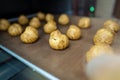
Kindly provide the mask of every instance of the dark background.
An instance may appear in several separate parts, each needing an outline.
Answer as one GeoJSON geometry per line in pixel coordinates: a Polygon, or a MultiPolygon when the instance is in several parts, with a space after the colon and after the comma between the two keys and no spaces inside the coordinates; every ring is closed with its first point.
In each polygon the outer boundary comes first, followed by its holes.
{"type": "Polygon", "coordinates": [[[49,13],[57,14],[64,13],[71,14],[71,10],[72,0],[0,0],[0,18],[7,18],[16,17],[20,15],[21,14],[26,14],[26,15],[38,12],[39,11],[41,11],[46,13],[50,12],[49,13]]]}
{"type": "MultiPolygon", "coordinates": [[[[96,17],[95,13],[96,9],[96,7],[97,3],[96,5],[97,0],[0,0],[0,18],[10,18],[17,17],[22,14],[28,15],[30,14],[37,13],[39,11],[46,13],[58,14],[65,13],[71,15],[86,16],[92,17],[96,17]],[[95,11],[93,12],[90,11],[90,7],[94,7],[95,9],[95,11]]],[[[116,2],[113,12],[113,16],[117,18],[120,18],[120,0],[115,0],[116,2]]]]}

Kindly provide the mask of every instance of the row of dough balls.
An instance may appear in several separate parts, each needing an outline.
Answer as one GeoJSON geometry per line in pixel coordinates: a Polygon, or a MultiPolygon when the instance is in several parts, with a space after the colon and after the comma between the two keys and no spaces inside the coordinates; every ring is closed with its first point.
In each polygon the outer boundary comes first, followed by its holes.
{"type": "MultiPolygon", "coordinates": [[[[18,23],[13,23],[11,26],[8,20],[2,19],[0,21],[0,30],[7,30],[8,28],[8,33],[12,36],[19,36],[20,34],[20,38],[22,42],[27,43],[32,43],[36,41],[39,37],[38,30],[37,30],[40,26],[41,28],[41,22],[39,21],[44,20],[46,20],[47,23],[45,24],[43,28],[45,33],[49,33],[50,34],[49,43],[51,47],[51,48],[56,49],[64,49],[68,47],[69,43],[69,39],[74,40],[76,40],[80,38],[81,36],[81,32],[80,28],[86,28],[90,27],[90,19],[86,17],[81,18],[78,22],[78,26],[74,25],[70,25],[66,33],[67,34],[62,34],[57,28],[56,21],[55,23],[54,16],[51,14],[47,14],[45,17],[45,14],[44,14],[40,12],[37,15],[37,17],[33,17],[29,22],[29,20],[26,16],[22,15],[18,18],[18,23]],[[22,27],[23,25],[25,26],[27,26],[24,31],[22,27]],[[54,33],[54,37],[53,35],[54,33]],[[2,25],[4,26],[1,26],[2,25]],[[30,25],[28,26],[27,25],[30,25]]],[[[58,23],[62,25],[66,25],[69,24],[70,20],[68,16],[69,15],[63,14],[61,15],[60,15],[58,19],[58,23]]]]}
{"type": "MultiPolygon", "coordinates": [[[[18,23],[16,24],[22,25],[20,26],[27,25],[29,22],[29,25],[34,27],[35,28],[39,28],[41,24],[38,18],[36,17],[35,17],[30,20],[30,23],[27,17],[23,15],[21,15],[18,19],[18,23]]],[[[11,28],[11,26],[10,22],[6,19],[0,19],[0,29],[1,31],[5,31],[9,29],[10,26],[11,28]]],[[[12,26],[13,26],[13,25],[12,24],[12,26]]]]}
{"type": "MultiPolygon", "coordinates": [[[[84,17],[80,19],[79,18],[78,25],[80,28],[86,28],[90,27],[90,18],[86,17],[84,17]]],[[[47,14],[45,18],[45,14],[40,12],[37,14],[37,17],[41,20],[46,20],[47,22],[52,21],[54,21],[54,16],[51,14],[47,14]]],[[[58,23],[62,25],[67,25],[70,21],[70,17],[69,19],[68,15],[64,14],[61,14],[58,19],[58,23]]]]}
{"type": "Polygon", "coordinates": [[[112,43],[114,39],[115,34],[119,31],[120,27],[120,26],[117,22],[110,20],[106,20],[108,21],[104,22],[103,27],[97,31],[93,39],[93,41],[95,45],[90,48],[90,49],[86,54],[86,58],[87,62],[91,61],[92,59],[98,56],[105,54],[106,55],[110,55],[114,54],[114,52],[111,46],[110,46],[112,43]]]}
{"type": "MultiPolygon", "coordinates": [[[[45,15],[44,13],[40,12],[38,12],[36,17],[32,18],[29,22],[29,20],[25,15],[21,15],[18,19],[18,23],[21,25],[28,25],[28,23],[31,27],[32,26],[36,28],[39,28],[41,26],[41,22],[39,21],[44,20],[48,21],[46,22],[53,21],[54,21],[54,16],[53,15],[48,13],[48,14],[45,15]]],[[[86,28],[90,27],[90,18],[86,17],[84,17],[80,19],[79,18],[78,25],[80,28],[86,28]]],[[[59,16],[61,17],[58,18],[58,23],[62,25],[65,25],[69,23],[70,21],[69,17],[67,16],[69,15],[63,14],[59,16]]],[[[8,20],[4,19],[0,19],[0,30],[5,31],[9,28],[10,24],[10,22],[8,20]]]]}

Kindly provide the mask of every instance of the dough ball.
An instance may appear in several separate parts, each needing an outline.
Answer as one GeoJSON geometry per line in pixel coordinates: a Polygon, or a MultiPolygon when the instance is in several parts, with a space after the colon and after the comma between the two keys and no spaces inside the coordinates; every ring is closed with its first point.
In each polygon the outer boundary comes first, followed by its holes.
{"type": "Polygon", "coordinates": [[[107,20],[106,22],[105,20],[103,27],[108,29],[112,31],[113,32],[118,32],[120,29],[120,25],[116,22],[111,20],[107,20]]]}
{"type": "Polygon", "coordinates": [[[0,30],[4,31],[8,30],[9,26],[10,26],[10,22],[8,20],[4,19],[0,19],[0,30]]]}
{"type": "Polygon", "coordinates": [[[29,25],[32,27],[36,28],[36,29],[40,27],[41,25],[41,23],[37,17],[33,17],[30,22],[29,25]]]}
{"type": "Polygon", "coordinates": [[[24,15],[22,15],[18,18],[18,22],[22,25],[26,25],[29,21],[28,18],[24,15]]]}
{"type": "Polygon", "coordinates": [[[44,26],[44,32],[46,33],[50,33],[56,30],[57,29],[56,22],[54,21],[51,21],[47,22],[44,26]]]}
{"type": "Polygon", "coordinates": [[[60,16],[58,20],[59,24],[64,25],[68,24],[70,20],[69,19],[68,15],[64,14],[60,15],[60,16]]]}
{"type": "Polygon", "coordinates": [[[89,79],[87,80],[120,80],[120,56],[116,55],[103,55],[99,57],[98,57],[91,61],[86,65],[86,75],[89,79]]]}
{"type": "Polygon", "coordinates": [[[58,30],[55,30],[57,31],[53,31],[50,35],[49,42],[50,47],[57,50],[61,50],[67,48],[69,45],[69,40],[67,36],[63,34],[58,30]]]}
{"type": "Polygon", "coordinates": [[[67,31],[67,33],[66,33],[69,38],[69,39],[74,40],[76,40],[80,38],[81,36],[81,32],[80,28],[79,28],[75,25],[70,25],[69,29],[67,31]]]}
{"type": "Polygon", "coordinates": [[[51,14],[50,13],[46,14],[46,18],[45,16],[46,20],[47,21],[53,21],[54,20],[54,16],[51,14]]]}
{"type": "Polygon", "coordinates": [[[20,25],[16,23],[12,24],[8,29],[8,33],[12,36],[17,36],[21,34],[23,30],[21,25],[20,25]]]}
{"type": "Polygon", "coordinates": [[[37,29],[34,28],[30,26],[26,27],[25,31],[21,34],[20,38],[22,42],[27,43],[32,43],[36,41],[39,37],[39,35],[37,29]]]}
{"type": "Polygon", "coordinates": [[[39,12],[38,11],[37,16],[39,20],[44,20],[45,18],[45,14],[41,12],[39,12]]]}
{"type": "Polygon", "coordinates": [[[114,52],[111,46],[107,44],[99,44],[92,46],[88,52],[86,54],[86,58],[87,62],[88,62],[95,58],[104,54],[108,55],[112,55],[114,52]]]}
{"type": "Polygon", "coordinates": [[[99,30],[98,30],[95,36],[94,37],[94,44],[98,44],[103,43],[108,44],[112,44],[114,37],[114,35],[110,30],[103,28],[99,30]]]}
{"type": "Polygon", "coordinates": [[[89,28],[90,26],[90,18],[86,17],[82,17],[80,20],[79,18],[78,25],[80,28],[89,28]]]}

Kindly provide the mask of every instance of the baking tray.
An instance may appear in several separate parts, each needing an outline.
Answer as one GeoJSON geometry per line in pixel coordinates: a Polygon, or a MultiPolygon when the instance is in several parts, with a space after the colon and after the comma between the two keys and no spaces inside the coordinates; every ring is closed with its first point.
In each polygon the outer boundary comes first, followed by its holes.
{"type": "MultiPolygon", "coordinates": [[[[101,28],[106,19],[98,18],[91,18],[91,27],[87,29],[81,29],[82,33],[82,35],[81,39],[77,40],[74,41],[70,40],[70,45],[67,49],[63,50],[54,50],[50,48],[48,40],[49,38],[49,34],[45,34],[43,31],[43,26],[39,28],[40,39],[36,42],[32,44],[25,44],[21,42],[19,36],[17,37],[12,37],[6,32],[0,32],[0,44],[1,44],[14,52],[19,56],[25,59],[31,63],[35,65],[39,68],[39,67],[43,69],[53,75],[60,79],[65,80],[87,80],[87,78],[85,74],[85,67],[87,63],[86,62],[85,57],[86,53],[93,44],[93,38],[97,30],[101,28]]],[[[74,24],[77,25],[78,21],[81,17],[77,16],[69,16],[70,18],[70,22],[68,25],[64,26],[57,23],[57,26],[62,33],[66,33],[67,30],[70,24],[74,24]]],[[[116,53],[117,54],[119,54],[120,52],[120,30],[115,36],[112,46],[116,53]]],[[[115,20],[119,22],[119,20],[115,19],[115,20]]],[[[44,20],[42,24],[44,25],[44,20]]],[[[56,19],[57,21],[57,17],[56,15],[56,19]]]]}

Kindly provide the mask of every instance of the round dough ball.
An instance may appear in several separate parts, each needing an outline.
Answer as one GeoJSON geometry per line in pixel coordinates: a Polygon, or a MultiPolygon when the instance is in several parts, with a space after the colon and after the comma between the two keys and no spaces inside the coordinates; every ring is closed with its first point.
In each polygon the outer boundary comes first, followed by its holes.
{"type": "Polygon", "coordinates": [[[38,11],[37,16],[39,20],[44,20],[45,18],[45,14],[41,12],[39,12],[38,11]]]}
{"type": "Polygon", "coordinates": [[[55,30],[57,31],[53,31],[50,35],[49,42],[50,47],[57,50],[61,50],[67,48],[69,45],[69,40],[67,36],[63,34],[58,30],[55,30]]]}
{"type": "Polygon", "coordinates": [[[1,19],[0,22],[0,30],[5,31],[9,28],[10,24],[8,20],[4,19],[1,19]]]}
{"type": "Polygon", "coordinates": [[[26,27],[25,31],[21,34],[20,38],[22,42],[27,43],[32,43],[36,41],[39,37],[39,35],[37,29],[34,28],[30,26],[26,27]]]}
{"type": "Polygon", "coordinates": [[[60,16],[58,20],[59,24],[64,25],[68,24],[70,20],[69,19],[68,15],[64,14],[60,15],[60,16]]]}
{"type": "Polygon", "coordinates": [[[86,17],[82,17],[80,20],[79,18],[78,25],[80,28],[89,28],[90,26],[90,18],[86,17]]]}
{"type": "Polygon", "coordinates": [[[80,38],[81,36],[81,32],[80,28],[79,28],[75,25],[70,25],[69,29],[67,31],[67,33],[66,33],[69,38],[70,39],[75,40],[80,38]]]}
{"type": "Polygon", "coordinates": [[[53,21],[54,20],[54,16],[52,14],[48,13],[45,18],[47,22],[48,21],[52,21],[51,20],[53,21]]]}
{"type": "Polygon", "coordinates": [[[94,44],[98,44],[103,43],[108,44],[112,44],[112,42],[114,38],[114,34],[110,31],[107,29],[103,28],[99,30],[98,30],[95,36],[94,37],[94,44]]]}
{"type": "Polygon", "coordinates": [[[108,29],[112,31],[113,32],[118,32],[120,29],[120,25],[116,22],[111,20],[107,20],[106,22],[105,20],[103,27],[108,29]]]}
{"type": "Polygon", "coordinates": [[[24,15],[22,15],[18,18],[18,22],[22,25],[26,25],[29,21],[28,18],[24,15]]]}
{"type": "Polygon", "coordinates": [[[41,26],[41,23],[37,17],[33,17],[35,18],[32,18],[29,24],[31,27],[38,28],[41,26]]]}
{"type": "Polygon", "coordinates": [[[20,25],[16,23],[12,24],[8,29],[8,33],[12,36],[17,36],[21,34],[23,30],[21,26],[22,25],[20,25]]]}
{"type": "Polygon", "coordinates": [[[108,55],[112,55],[114,52],[111,46],[107,44],[99,44],[92,46],[88,52],[86,54],[86,58],[87,62],[88,62],[97,57],[105,54],[108,55]]]}
{"type": "Polygon", "coordinates": [[[48,23],[44,25],[44,32],[46,33],[50,33],[56,30],[57,29],[56,22],[52,21],[48,21],[50,22],[46,22],[48,23]]]}

